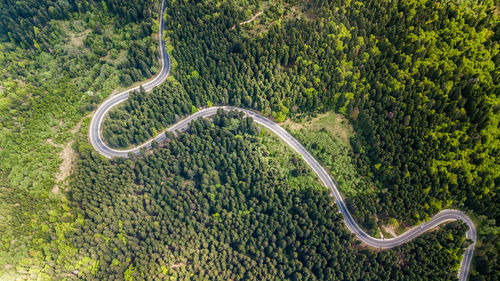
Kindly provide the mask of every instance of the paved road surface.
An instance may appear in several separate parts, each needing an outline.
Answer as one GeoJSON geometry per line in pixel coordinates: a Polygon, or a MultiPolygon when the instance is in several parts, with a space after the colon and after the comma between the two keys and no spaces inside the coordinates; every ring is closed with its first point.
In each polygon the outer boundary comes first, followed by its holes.
{"type": "MultiPolygon", "coordinates": [[[[258,113],[245,109],[228,106],[221,106],[203,109],[193,114],[171,126],[166,131],[177,133],[182,132],[188,128],[190,122],[199,118],[205,118],[216,114],[218,110],[235,110],[244,112],[247,116],[252,117],[255,122],[265,127],[280,137],[292,148],[303,157],[306,162],[317,175],[324,185],[331,190],[331,194],[335,199],[340,211],[344,217],[346,226],[360,240],[370,246],[383,249],[393,248],[408,242],[441,224],[449,221],[460,220],[467,224],[469,228],[465,236],[474,242],[467,248],[459,270],[459,280],[465,281],[468,275],[477,237],[475,226],[471,219],[461,211],[447,209],[440,212],[434,216],[427,222],[413,228],[395,238],[385,239],[378,239],[370,236],[360,228],[351,215],[344,202],[335,184],[330,176],[322,166],[295,138],[274,122],[258,113]]],[[[106,100],[96,111],[91,122],[89,133],[89,137],[92,144],[97,151],[108,158],[119,157],[128,157],[129,153],[139,154],[141,148],[150,149],[152,141],[161,142],[166,139],[165,134],[161,133],[155,138],[137,147],[126,150],[118,150],[108,147],[102,140],[100,126],[108,111],[115,106],[128,99],[130,92],[140,89],[136,87],[113,96],[106,100]]],[[[164,43],[161,38],[163,31],[163,12],[165,4],[163,0],[160,22],[160,43],[162,68],[159,74],[152,80],[142,85],[146,91],[150,91],[166,79],[170,71],[170,59],[165,49],[164,43]]]]}

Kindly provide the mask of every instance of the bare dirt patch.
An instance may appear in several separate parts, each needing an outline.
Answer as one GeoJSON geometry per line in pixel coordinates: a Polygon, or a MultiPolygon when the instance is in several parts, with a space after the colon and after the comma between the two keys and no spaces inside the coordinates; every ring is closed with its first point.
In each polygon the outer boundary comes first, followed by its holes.
{"type": "Polygon", "coordinates": [[[357,120],[359,113],[360,112],[358,107],[355,107],[350,114],[350,116],[353,120],[357,121],[357,120]]]}
{"type": "Polygon", "coordinates": [[[398,265],[403,266],[405,266],[406,263],[404,259],[402,254],[400,253],[397,254],[398,265]]]}
{"type": "Polygon", "coordinates": [[[72,148],[73,140],[71,140],[71,141],[67,143],[62,151],[59,155],[62,160],[63,158],[63,161],[59,169],[59,171],[55,176],[57,184],[56,184],[52,190],[53,194],[59,194],[59,184],[63,182],[70,174],[73,168],[73,163],[76,156],[74,151],[72,148]]]}
{"type": "Polygon", "coordinates": [[[186,187],[186,186],[190,185],[194,185],[196,183],[192,180],[185,180],[182,182],[182,186],[186,187]]]}
{"type": "Polygon", "coordinates": [[[185,266],[185,263],[179,262],[174,263],[171,267],[171,269],[175,269],[180,267],[185,266]]]}
{"type": "MultiPolygon", "coordinates": [[[[55,194],[60,194],[60,188],[64,183],[66,179],[71,173],[73,169],[74,165],[74,161],[76,158],[76,152],[72,149],[73,139],[64,145],[56,144],[51,140],[53,139],[48,139],[47,142],[56,147],[62,147],[63,149],[59,154],[59,156],[63,161],[60,166],[58,171],[55,176],[56,183],[52,189],[51,192],[55,194]]],[[[78,132],[81,125],[81,120],[71,131],[72,135],[78,132]]]]}
{"type": "Polygon", "coordinates": [[[62,145],[54,143],[52,139],[48,138],[50,139],[47,139],[47,143],[48,143],[53,146],[56,147],[62,147],[62,145]]]}
{"type": "Polygon", "coordinates": [[[397,235],[395,231],[395,227],[391,225],[387,226],[382,226],[385,231],[385,232],[389,233],[392,237],[396,237],[397,235]]]}
{"type": "Polygon", "coordinates": [[[313,5],[310,6],[306,11],[305,9],[304,15],[305,15],[307,19],[313,20],[317,18],[317,7],[313,5]]]}
{"type": "Polygon", "coordinates": [[[242,25],[247,24],[253,21],[263,13],[263,11],[259,11],[261,12],[256,13],[253,17],[245,21],[239,23],[239,25],[242,25]]]}

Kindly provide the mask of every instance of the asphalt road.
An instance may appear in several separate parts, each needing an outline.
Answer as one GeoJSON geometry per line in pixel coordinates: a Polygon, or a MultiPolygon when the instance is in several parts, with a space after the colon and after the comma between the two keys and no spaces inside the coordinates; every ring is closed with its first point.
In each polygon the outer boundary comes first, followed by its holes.
{"type": "Polygon", "coordinates": [[[103,120],[109,110],[124,101],[128,99],[130,92],[137,91],[139,90],[141,86],[147,91],[151,91],[155,87],[164,82],[168,76],[170,72],[171,63],[170,58],[165,48],[165,44],[162,39],[162,35],[164,30],[164,21],[163,16],[165,5],[165,0],[163,0],[160,18],[159,36],[160,48],[160,59],[162,68],[158,74],[152,79],[139,86],[128,89],[118,94],[112,96],[105,100],[95,112],[92,118],[89,133],[89,137],[92,145],[100,152],[107,157],[111,157],[115,156],[126,157],[128,152],[124,153],[118,150],[114,150],[106,146],[101,140],[100,132],[102,120],[103,120]]]}
{"type": "MultiPolygon", "coordinates": [[[[469,217],[461,211],[448,209],[443,210],[434,216],[427,222],[413,228],[395,238],[385,239],[378,239],[370,236],[359,227],[348,210],[333,180],[323,167],[295,138],[273,121],[256,112],[240,108],[228,106],[218,106],[201,110],[178,122],[164,131],[180,133],[187,129],[191,121],[200,118],[206,118],[216,114],[218,110],[235,110],[244,112],[247,116],[252,117],[255,122],[265,127],[280,137],[293,149],[302,156],[305,161],[317,175],[324,185],[331,190],[331,194],[335,199],[340,211],[344,217],[346,226],[359,240],[372,247],[383,249],[388,249],[399,246],[412,240],[429,230],[441,224],[449,221],[460,220],[467,224],[469,228],[465,236],[474,242],[467,248],[458,273],[459,281],[465,281],[468,275],[477,237],[475,225],[469,217]]],[[[92,145],[98,152],[108,158],[119,157],[128,157],[130,153],[138,155],[141,148],[150,149],[152,141],[161,142],[166,139],[165,134],[161,133],[155,138],[139,146],[126,150],[118,150],[108,147],[102,140],[100,126],[108,111],[122,102],[127,100],[131,91],[136,91],[140,87],[135,87],[108,98],[94,113],[89,130],[89,137],[92,145]]],[[[156,77],[141,86],[148,92],[164,81],[170,72],[170,59],[166,51],[161,35],[163,31],[163,12],[166,5],[163,0],[160,21],[160,42],[162,69],[156,77]]]]}

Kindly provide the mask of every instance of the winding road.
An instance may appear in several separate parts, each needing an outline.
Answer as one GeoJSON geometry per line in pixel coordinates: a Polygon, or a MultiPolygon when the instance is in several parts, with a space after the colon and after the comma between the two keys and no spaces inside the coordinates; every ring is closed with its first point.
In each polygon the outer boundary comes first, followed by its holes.
{"type": "MultiPolygon", "coordinates": [[[[188,128],[190,122],[199,118],[206,118],[216,114],[218,110],[235,110],[243,112],[257,123],[265,127],[277,135],[299,154],[317,175],[323,184],[331,190],[331,194],[335,199],[341,213],[344,217],[346,226],[359,240],[372,247],[383,249],[388,249],[399,246],[410,241],[441,224],[449,221],[460,220],[467,224],[469,229],[466,233],[466,238],[474,241],[466,250],[462,259],[458,275],[460,281],[466,281],[468,275],[477,237],[475,225],[469,217],[461,211],[448,209],[441,211],[426,222],[414,227],[397,237],[388,239],[378,239],[370,236],[360,228],[351,215],[333,180],[325,169],[293,136],[273,121],[256,112],[245,109],[229,106],[217,106],[201,110],[178,122],[165,130],[174,133],[182,132],[188,128]]],[[[153,141],[160,142],[166,140],[165,134],[161,133],[156,137],[139,146],[126,150],[118,150],[108,147],[103,141],[101,133],[101,124],[110,109],[127,100],[130,92],[138,90],[138,86],[113,96],[104,101],[94,114],[92,118],[89,130],[90,142],[99,153],[108,158],[119,157],[128,157],[129,153],[140,154],[140,148],[151,149],[153,141]]],[[[165,5],[165,0],[163,0],[160,18],[159,38],[161,54],[162,70],[151,80],[141,85],[146,91],[150,91],[156,86],[161,84],[167,77],[170,71],[170,58],[166,51],[162,37],[164,25],[163,16],[165,5]]]]}

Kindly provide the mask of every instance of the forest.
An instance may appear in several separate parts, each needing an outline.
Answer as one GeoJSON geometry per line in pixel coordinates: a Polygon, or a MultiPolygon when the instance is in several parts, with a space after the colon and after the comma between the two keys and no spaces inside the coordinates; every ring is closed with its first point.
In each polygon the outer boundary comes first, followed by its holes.
{"type": "MultiPolygon", "coordinates": [[[[241,279],[347,280],[454,280],[464,247],[466,226],[452,222],[399,248],[384,252],[364,247],[347,231],[332,199],[318,183],[296,180],[302,176],[314,177],[299,158],[284,163],[269,141],[270,136],[236,113],[221,113],[212,120],[197,120],[187,132],[133,159],[105,160],[87,142],[88,114],[114,91],[150,77],[158,70],[156,33],[159,1],[66,1],[0,0],[0,53],[0,278],[112,280],[192,278],[241,279]],[[56,177],[64,148],[75,150],[74,173],[62,182],[56,177]]],[[[499,245],[500,132],[499,69],[499,20],[494,1],[455,2],[398,0],[384,1],[315,0],[243,1],[167,1],[164,36],[174,63],[170,79],[151,93],[136,92],[104,122],[103,134],[111,147],[130,147],[154,136],[174,122],[206,105],[234,105],[257,110],[279,122],[302,116],[335,111],[347,118],[355,130],[347,147],[339,147],[322,134],[305,130],[299,139],[336,176],[340,176],[349,209],[368,232],[375,235],[378,226],[394,223],[408,227],[425,220],[445,207],[465,210],[477,220],[480,243],[475,253],[470,280],[495,280],[500,278],[499,245]],[[349,174],[339,173],[339,159],[349,166],[349,174]],[[253,21],[242,24],[259,12],[253,21]]]]}
{"type": "MultiPolygon", "coordinates": [[[[174,5],[168,10],[167,30],[174,45],[172,56],[183,63],[178,65],[174,74],[197,107],[212,104],[229,104],[257,109],[281,121],[293,112],[334,110],[351,116],[359,134],[353,141],[353,147],[359,158],[364,158],[379,183],[388,189],[380,198],[381,213],[413,224],[450,205],[463,206],[498,219],[498,177],[490,167],[499,151],[495,149],[498,117],[498,72],[495,63],[498,53],[497,33],[492,31],[495,22],[492,8],[486,9],[487,4],[472,11],[479,13],[479,19],[462,5],[432,5],[417,7],[415,3],[398,2],[394,5],[386,7],[377,2],[353,5],[351,9],[333,1],[332,3],[315,3],[318,17],[313,20],[303,19],[276,24],[256,38],[248,35],[235,21],[242,16],[238,9],[225,2],[217,8],[205,2],[174,5]],[[414,44],[429,36],[450,38],[455,29],[463,30],[455,36],[465,39],[439,43],[435,40],[414,44]],[[416,31],[400,38],[398,29],[416,31]],[[456,51],[443,53],[443,43],[456,51]],[[438,65],[434,60],[435,56],[445,56],[438,65]],[[329,14],[338,20],[328,22],[329,14]],[[430,23],[431,14],[438,23],[430,23]],[[343,7],[333,14],[334,8],[343,7]],[[412,17],[400,16],[414,13],[412,17]],[[470,48],[478,49],[474,54],[470,48]],[[403,218],[402,213],[411,214],[403,218]]],[[[126,142],[121,141],[121,146],[139,141],[131,133],[126,142]]],[[[359,197],[361,203],[367,200],[359,197]]]]}
{"type": "MultiPolygon", "coordinates": [[[[127,86],[136,81],[127,81],[127,74],[138,81],[157,71],[158,63],[156,57],[157,40],[152,33],[157,32],[156,18],[158,13],[148,13],[159,10],[159,5],[152,2],[146,6],[143,1],[106,1],[111,9],[107,11],[93,4],[104,2],[94,1],[92,5],[87,1],[78,1],[79,5],[87,5],[86,10],[80,12],[65,8],[67,1],[6,1],[0,0],[0,213],[0,280],[10,280],[43,279],[42,269],[56,261],[51,249],[56,249],[63,253],[68,249],[64,232],[71,232],[77,211],[70,211],[64,194],[68,186],[69,177],[60,177],[63,161],[61,157],[65,151],[72,151],[73,136],[86,129],[87,120],[81,120],[115,89],[127,86]],[[132,21],[111,10],[112,2],[116,7],[133,4],[146,17],[132,21]],[[49,12],[53,10],[58,11],[67,10],[63,16],[54,16],[49,12]],[[47,233],[53,233],[55,238],[46,241],[47,233]],[[148,66],[147,72],[140,69],[139,64],[148,66]]],[[[65,262],[64,254],[59,254],[59,261],[65,262]]]]}
{"type": "MultiPolygon", "coordinates": [[[[455,271],[467,242],[463,239],[466,227],[460,223],[448,224],[439,231],[429,233],[402,247],[390,251],[374,252],[363,247],[346,229],[338,209],[325,188],[315,183],[299,188],[291,184],[276,171],[281,168],[277,162],[267,163],[263,158],[269,153],[258,140],[259,130],[249,118],[242,117],[240,113],[221,111],[210,120],[198,120],[191,124],[189,129],[178,137],[169,134],[170,139],[151,152],[131,159],[110,161],[102,158],[87,143],[81,143],[78,148],[80,156],[68,199],[81,211],[84,218],[77,224],[76,235],[70,238],[77,249],[75,253],[79,260],[85,260],[87,267],[76,274],[78,278],[88,280],[112,279],[177,280],[199,279],[236,280],[423,280],[457,280],[455,271]]],[[[65,270],[57,268],[51,274],[58,276],[65,270]]]]}
{"type": "Polygon", "coordinates": [[[161,88],[155,88],[151,94],[146,94],[143,89],[132,93],[127,101],[117,109],[110,111],[109,117],[104,120],[103,125],[103,137],[109,146],[121,148],[128,147],[131,143],[140,144],[158,135],[158,132],[162,131],[170,125],[176,123],[180,118],[193,113],[193,106],[189,96],[179,83],[174,78],[169,78],[161,88]]]}
{"type": "MultiPolygon", "coordinates": [[[[413,224],[452,204],[469,208],[481,214],[486,214],[498,220],[498,175],[489,166],[495,162],[497,139],[493,136],[498,133],[493,115],[498,115],[498,67],[494,67],[498,56],[498,34],[494,32],[493,7],[480,6],[471,11],[465,5],[442,5],[434,2],[419,6],[415,3],[402,1],[384,4],[376,1],[346,5],[339,1],[313,3],[317,17],[310,19],[304,16],[297,20],[275,22],[267,31],[254,36],[237,24],[240,10],[225,1],[218,8],[205,2],[176,5],[167,10],[170,15],[166,22],[173,47],[172,56],[183,63],[178,65],[174,75],[190,96],[195,106],[202,106],[210,102],[216,104],[229,104],[257,109],[282,121],[294,112],[335,110],[351,116],[359,134],[353,141],[353,148],[359,159],[365,158],[377,181],[389,191],[379,194],[381,213],[413,224]],[[460,39],[447,42],[437,41],[437,37],[460,39]],[[445,45],[455,51],[445,53],[445,45]],[[436,63],[435,57],[443,57],[436,63]]],[[[362,203],[368,199],[358,198],[362,203]]]]}
{"type": "MultiPolygon", "coordinates": [[[[233,3],[223,2],[213,6],[210,1],[168,4],[166,25],[173,58],[180,63],[175,64],[173,75],[190,98],[186,102],[196,107],[214,104],[228,104],[256,109],[280,122],[299,113],[337,111],[351,120],[357,134],[351,138],[352,157],[359,174],[368,175],[376,187],[376,192],[359,193],[346,199],[357,218],[371,234],[375,225],[396,222],[402,225],[413,225],[427,219],[443,208],[459,208],[473,211],[484,224],[484,250],[488,257],[483,275],[498,274],[500,269],[493,237],[498,234],[500,171],[498,160],[500,107],[498,75],[499,43],[498,17],[492,2],[455,4],[438,2],[392,1],[388,2],[312,1],[305,4],[297,1],[279,1],[254,23],[243,25],[238,24],[253,14],[233,3]],[[294,11],[300,6],[306,11],[298,15],[294,11]]],[[[156,121],[145,121],[138,116],[155,116],[152,103],[140,100],[141,115],[131,114],[126,125],[128,136],[118,142],[110,140],[112,146],[125,147],[151,136],[156,124],[164,124],[163,115],[156,115],[156,121]],[[144,137],[129,133],[138,128],[149,133],[144,137]]],[[[112,117],[113,129],[107,130],[108,136],[125,122],[112,117]]]]}

